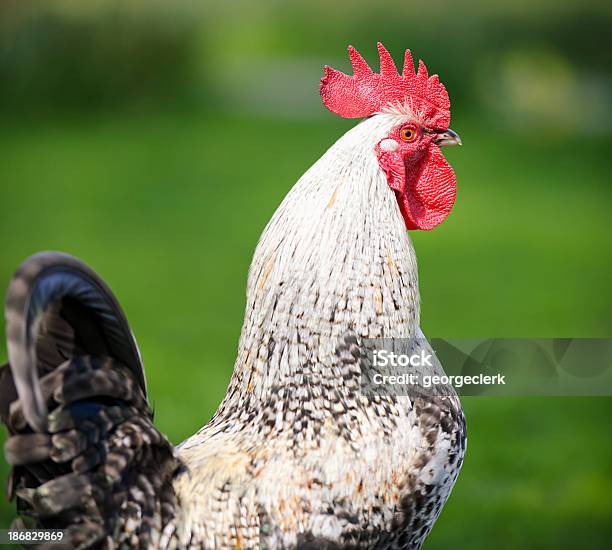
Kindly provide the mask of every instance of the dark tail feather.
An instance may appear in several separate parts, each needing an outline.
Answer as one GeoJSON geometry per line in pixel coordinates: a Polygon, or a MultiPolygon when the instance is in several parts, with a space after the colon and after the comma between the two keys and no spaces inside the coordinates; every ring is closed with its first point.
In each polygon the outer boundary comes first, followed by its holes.
{"type": "Polygon", "coordinates": [[[17,394],[12,375],[9,364],[7,364],[0,367],[0,418],[4,424],[8,424],[10,404],[17,399],[17,394]]]}
{"type": "Polygon", "coordinates": [[[0,371],[0,413],[11,434],[5,445],[5,458],[13,466],[7,494],[16,496],[18,513],[29,516],[38,528],[66,529],[65,547],[78,548],[112,545],[147,547],[173,517],[176,503],[171,481],[180,465],[170,443],[153,425],[152,414],[147,402],[144,373],[138,349],[125,317],[110,289],[92,270],[73,257],[56,253],[41,253],[27,260],[16,273],[8,291],[6,306],[7,335],[10,365],[0,371]]]}
{"type": "Polygon", "coordinates": [[[7,294],[5,310],[7,342],[11,377],[5,368],[0,373],[0,414],[4,417],[16,387],[26,421],[36,431],[46,431],[47,406],[41,390],[39,379],[65,361],[77,355],[104,355],[114,357],[131,370],[146,397],[146,381],[138,347],[122,310],[111,290],[97,274],[78,259],[63,253],[43,252],[30,257],[19,267],[12,280],[7,294]]]}

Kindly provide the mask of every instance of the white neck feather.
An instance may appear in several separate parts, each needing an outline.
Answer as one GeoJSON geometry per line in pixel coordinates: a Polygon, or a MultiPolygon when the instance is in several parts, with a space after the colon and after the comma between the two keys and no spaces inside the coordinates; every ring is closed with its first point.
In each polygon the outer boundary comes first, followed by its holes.
{"type": "Polygon", "coordinates": [[[419,299],[416,258],[393,192],[389,188],[375,156],[374,147],[398,122],[398,115],[379,114],[362,122],[344,135],[304,174],[284,199],[261,236],[249,272],[245,317],[234,374],[227,396],[245,391],[264,397],[274,385],[282,385],[284,379],[299,373],[305,362],[333,366],[337,339],[351,331],[360,337],[411,337],[419,325],[419,299]]]}

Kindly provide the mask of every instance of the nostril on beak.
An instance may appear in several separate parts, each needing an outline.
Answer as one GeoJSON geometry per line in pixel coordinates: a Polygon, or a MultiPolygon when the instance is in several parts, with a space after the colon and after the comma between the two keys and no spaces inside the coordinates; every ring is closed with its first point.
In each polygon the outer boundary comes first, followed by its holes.
{"type": "Polygon", "coordinates": [[[437,136],[434,140],[435,143],[440,146],[455,145],[463,145],[460,136],[455,132],[449,128],[445,131],[439,132],[437,136]]]}

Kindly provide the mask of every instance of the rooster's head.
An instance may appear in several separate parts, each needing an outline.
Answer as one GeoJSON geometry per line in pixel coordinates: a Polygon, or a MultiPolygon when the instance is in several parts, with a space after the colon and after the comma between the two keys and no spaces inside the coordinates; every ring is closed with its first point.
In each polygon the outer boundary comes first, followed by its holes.
{"type": "Polygon", "coordinates": [[[408,229],[431,229],[443,221],[452,208],[456,193],[456,179],[452,168],[445,160],[440,150],[443,145],[462,144],[459,136],[449,128],[450,118],[450,102],[445,88],[440,82],[437,75],[429,77],[424,63],[420,60],[417,74],[410,51],[406,51],[403,72],[399,74],[388,51],[379,42],[380,72],[375,74],[358,52],[349,45],[349,52],[354,72],[353,77],[326,66],[321,83],[321,95],[326,108],[338,115],[350,118],[380,116],[385,116],[390,122],[387,135],[372,146],[372,154],[376,155],[380,168],[386,176],[389,187],[395,192],[400,209],[408,229]]]}

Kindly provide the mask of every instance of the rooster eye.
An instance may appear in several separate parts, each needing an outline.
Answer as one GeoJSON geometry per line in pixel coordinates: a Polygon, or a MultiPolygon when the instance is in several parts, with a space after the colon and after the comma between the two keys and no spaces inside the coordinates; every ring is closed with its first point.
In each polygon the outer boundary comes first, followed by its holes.
{"type": "Polygon", "coordinates": [[[415,129],[411,127],[405,127],[401,129],[400,134],[402,140],[406,141],[410,141],[414,140],[417,134],[415,129]]]}

